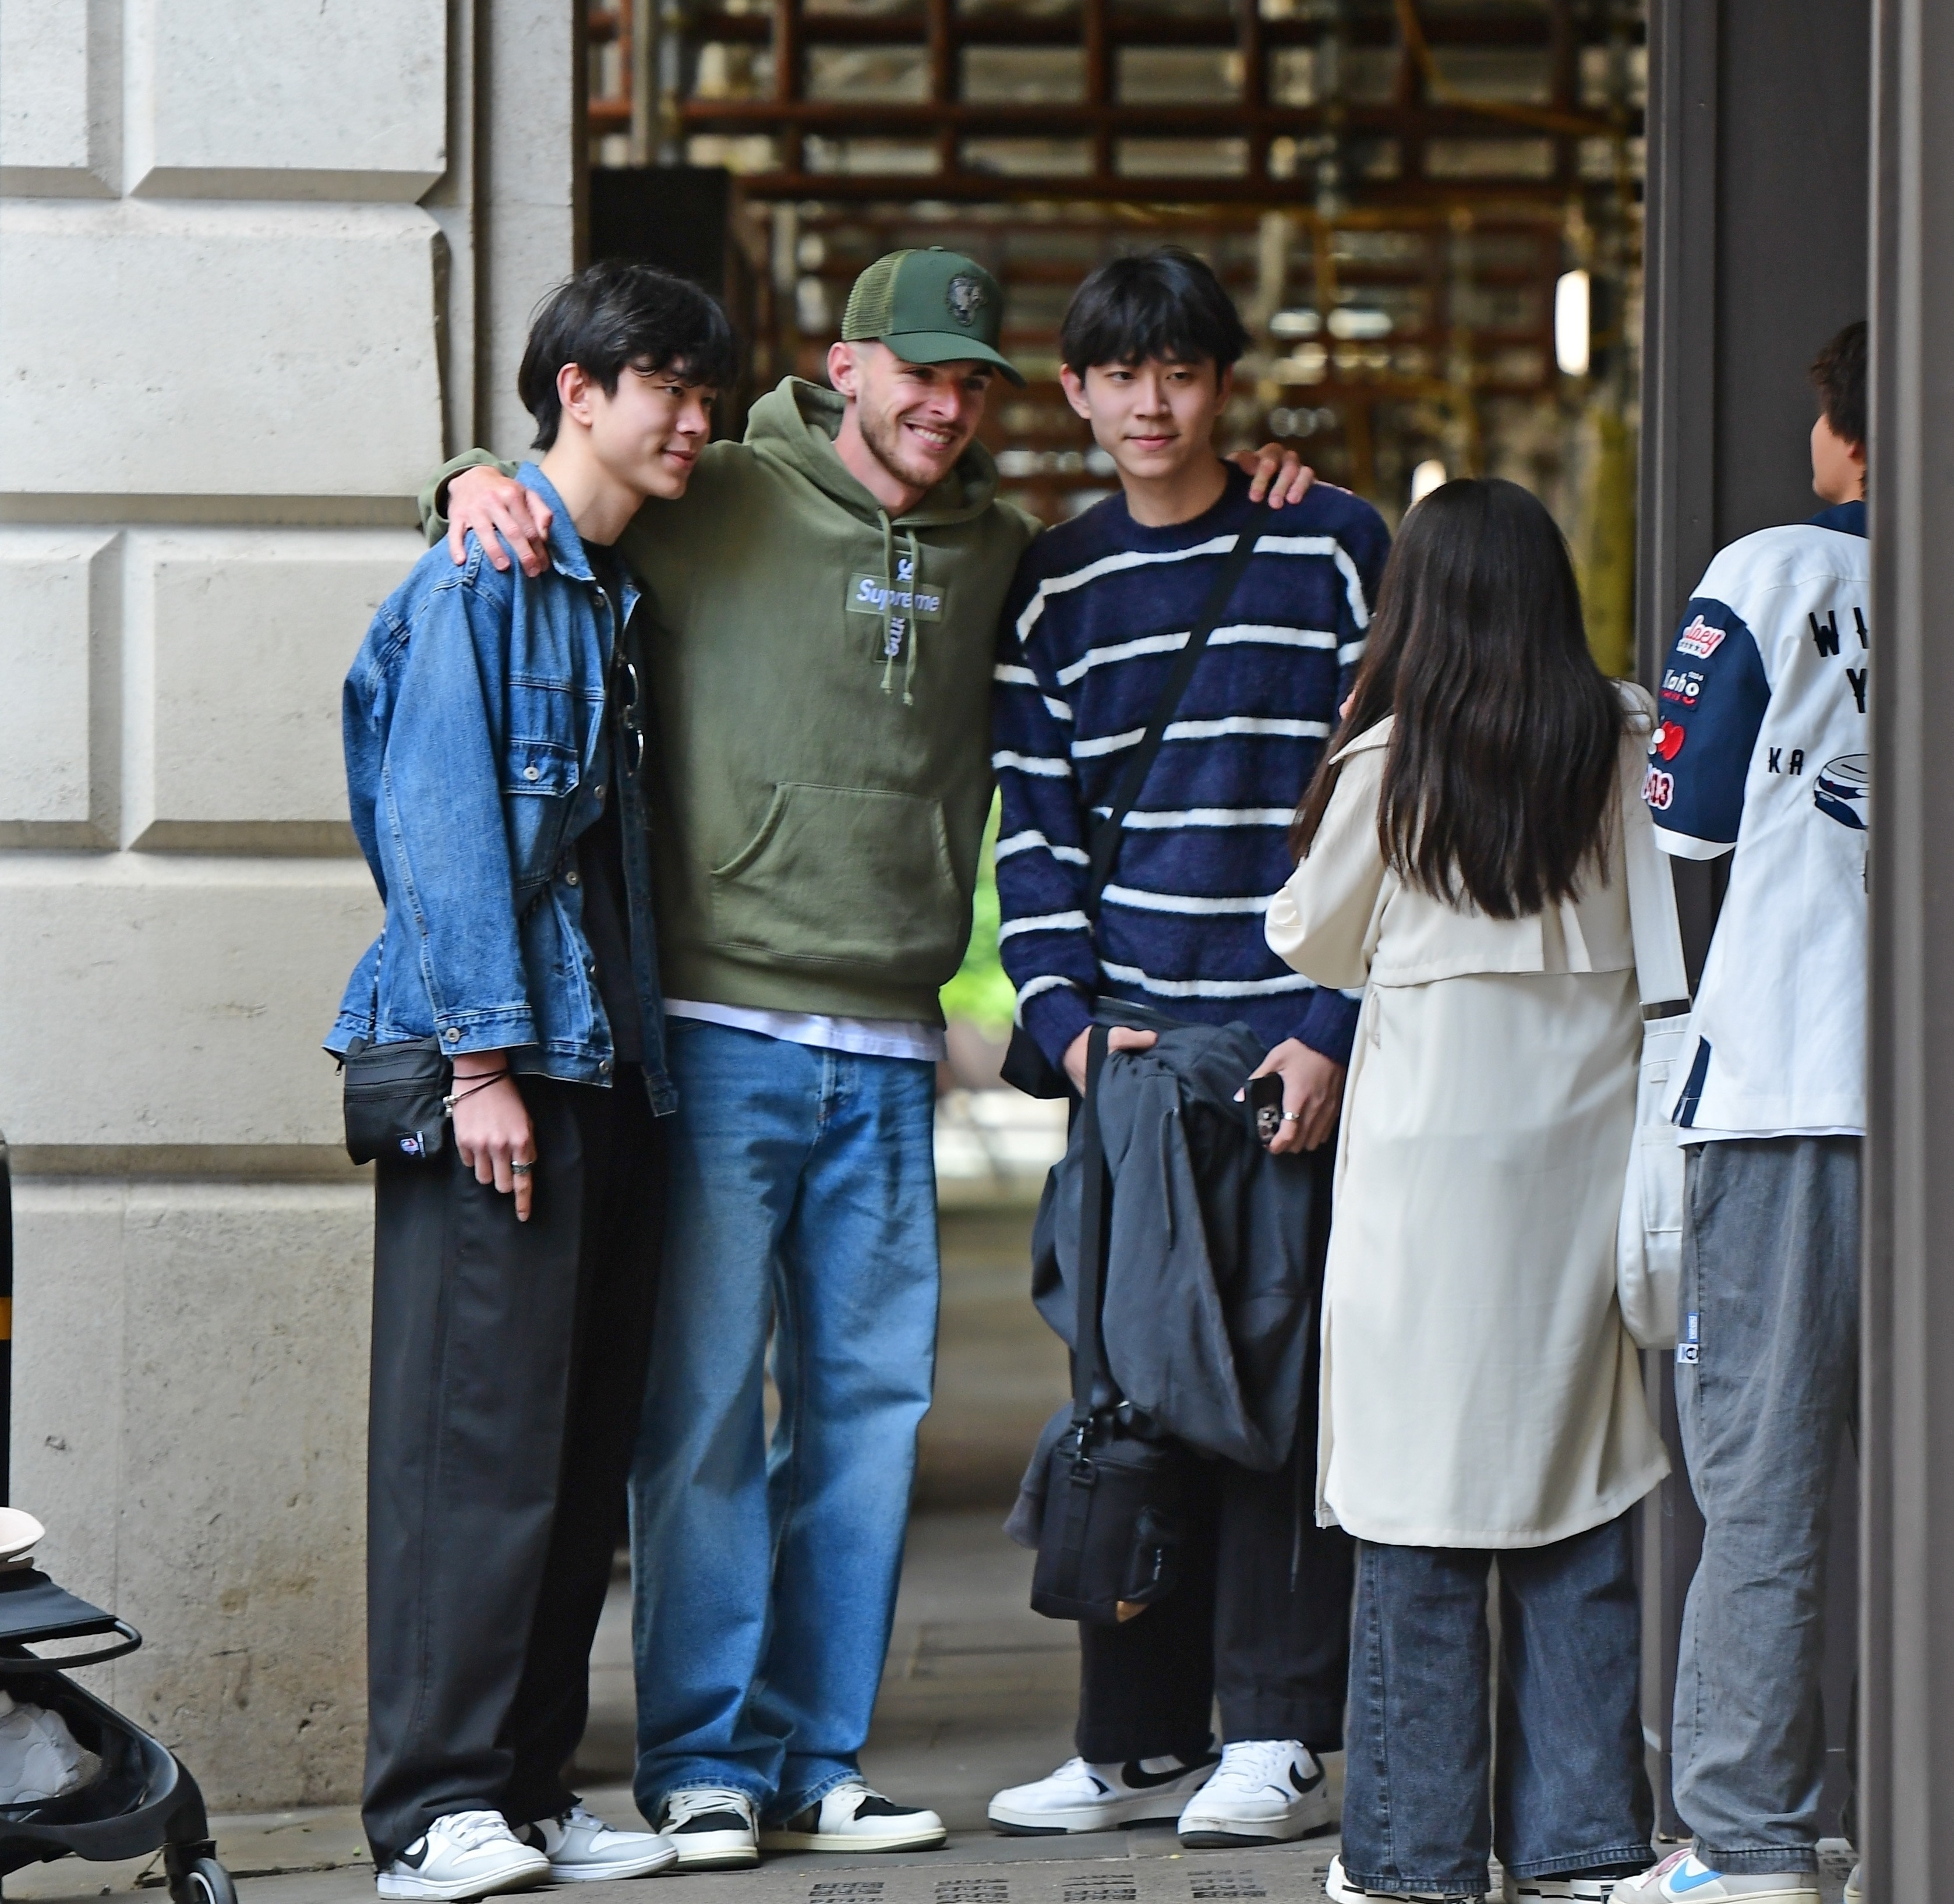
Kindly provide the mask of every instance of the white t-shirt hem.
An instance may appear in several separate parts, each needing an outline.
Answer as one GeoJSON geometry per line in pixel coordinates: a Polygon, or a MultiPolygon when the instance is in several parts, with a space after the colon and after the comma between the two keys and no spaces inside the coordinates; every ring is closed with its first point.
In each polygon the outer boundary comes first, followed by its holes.
{"type": "Polygon", "coordinates": [[[935,1064],[947,1058],[947,1045],[944,1029],[919,1021],[845,1017],[779,1011],[680,999],[668,999],[664,1004],[667,1016],[715,1023],[809,1047],[855,1054],[907,1059],[935,1064]]]}

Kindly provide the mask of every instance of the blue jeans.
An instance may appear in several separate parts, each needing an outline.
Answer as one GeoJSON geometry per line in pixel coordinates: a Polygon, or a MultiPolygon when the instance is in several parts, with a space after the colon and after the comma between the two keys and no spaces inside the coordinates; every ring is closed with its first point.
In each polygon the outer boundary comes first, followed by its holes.
{"type": "Polygon", "coordinates": [[[1654,1814],[1639,1719],[1640,1622],[1629,1515],[1544,1547],[1488,1551],[1359,1544],[1341,1852],[1349,1877],[1371,1890],[1478,1899],[1487,1890],[1490,1852],[1519,1877],[1648,1863],[1654,1814]],[[1500,1576],[1500,1678],[1496,1780],[1497,1830],[1490,1808],[1488,1571],[1497,1558],[1500,1576]]]}
{"type": "Polygon", "coordinates": [[[1687,1148],[1682,1305],[1691,1323],[1675,1375],[1679,1423],[1692,1485],[1706,1521],[1701,1557],[1685,1604],[1673,1732],[1675,1802],[1705,1863],[1743,1875],[1814,1871],[1826,1748],[1820,1690],[1832,1475],[1855,1400],[1858,1375],[1861,1139],[1848,1136],[1711,1142],[1687,1148]]]}
{"type": "Polygon", "coordinates": [[[672,1020],[668,1045],[682,1108],[671,1122],[665,1265],[630,1495],[638,1739],[635,1796],[650,1818],[672,1790],[712,1785],[749,1792],[769,1820],[787,1818],[856,1774],[887,1647],[914,1466],[916,1429],[930,1400],[939,1297],[933,1147],[934,1067],[924,1061],[833,1053],[699,1021],[672,1020]],[[770,1330],[781,1412],[769,1450],[763,1416],[763,1369],[770,1330]]]}

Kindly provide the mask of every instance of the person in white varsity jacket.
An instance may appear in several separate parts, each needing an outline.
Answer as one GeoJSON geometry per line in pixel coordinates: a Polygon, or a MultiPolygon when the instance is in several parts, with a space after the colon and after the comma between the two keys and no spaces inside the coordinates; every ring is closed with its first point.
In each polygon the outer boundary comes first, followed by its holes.
{"type": "MultiPolygon", "coordinates": [[[[1359,661],[1389,535],[1374,510],[1346,492],[1319,484],[1264,531],[1191,680],[1123,832],[1095,925],[1085,913],[1089,838],[1250,507],[1248,485],[1216,455],[1211,439],[1248,337],[1223,287],[1200,259],[1170,247],[1110,263],[1082,284],[1063,324],[1063,377],[1068,397],[1119,468],[1123,491],[1037,539],[1023,558],[1001,627],[993,729],[1002,809],[996,856],[1001,954],[1026,1031],[1079,1090],[1094,1013],[1112,1023],[1114,1049],[1151,1045],[1148,1016],[1251,1026],[1283,1079],[1286,1123],[1271,1148],[1309,1153],[1318,1274],[1327,1235],[1334,1130],[1356,1015],[1352,999],[1316,988],[1268,950],[1261,916],[1292,870],[1286,831],[1359,661]]],[[[1194,1846],[1281,1842],[1323,1827],[1334,1818],[1318,1754],[1341,1748],[1353,1560],[1348,1536],[1313,1523],[1314,1411],[1306,1410],[1288,1466],[1271,1475],[1214,1464],[1211,1532],[1191,1542],[1187,1577],[1171,1597],[1123,1626],[1082,1626],[1078,1756],[1045,1779],[997,1793],[989,1816],[1005,1832],[1085,1831],[1164,1817],[1194,1846]],[[1227,1747],[1217,1764],[1209,1716],[1217,1695],[1227,1747]]]]}
{"type": "Polygon", "coordinates": [[[1758,531],[1719,553],[1688,605],[1664,668],[1644,793],[1667,851],[1698,861],[1730,855],[1729,884],[1698,989],[1672,1111],[1686,1156],[1682,1331],[1676,1372],[1679,1422],[1692,1487],[1707,1522],[1702,1557],[1685,1605],[1674,1709],[1674,1797],[1695,1843],[1614,1892],[1618,1904],[1650,1899],[1816,1904],[1819,1797],[1826,1755],[1820,1692],[1830,1478],[1855,1395],[1864,1051],[1869,598],[1865,515],[1865,325],[1841,331],[1812,366],[1824,407],[1811,433],[1814,492],[1829,506],[1805,523],[1758,531]]]}

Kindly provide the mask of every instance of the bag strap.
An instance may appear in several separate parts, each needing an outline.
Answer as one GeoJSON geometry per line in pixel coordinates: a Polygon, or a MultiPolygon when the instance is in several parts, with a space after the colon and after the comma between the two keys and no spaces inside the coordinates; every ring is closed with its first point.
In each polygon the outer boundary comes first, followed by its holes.
{"type": "Polygon", "coordinates": [[[1624,856],[1638,992],[1645,1020],[1676,1016],[1690,1007],[1689,989],[1671,872],[1656,841],[1654,822],[1640,793],[1639,761],[1625,747],[1620,801],[1624,856]]]}
{"type": "Polygon", "coordinates": [[[1077,1296],[1073,1362],[1073,1424],[1082,1430],[1089,1421],[1098,1378],[1104,1362],[1102,1326],[1107,1243],[1107,1208],[1110,1187],[1097,1111],[1101,1079],[1108,1050],[1109,1027],[1095,1023],[1089,1032],[1085,1094],[1078,1114],[1082,1127],[1079,1133],[1085,1169],[1081,1190],[1077,1296]]]}
{"type": "Polygon", "coordinates": [[[1089,918],[1095,918],[1120,844],[1124,819],[1137,800],[1204,649],[1229,605],[1253,553],[1257,539],[1274,515],[1268,504],[1254,504],[1223,564],[1154,705],[1140,742],[1128,759],[1114,790],[1107,817],[1093,830],[1083,910],[1089,918]]]}

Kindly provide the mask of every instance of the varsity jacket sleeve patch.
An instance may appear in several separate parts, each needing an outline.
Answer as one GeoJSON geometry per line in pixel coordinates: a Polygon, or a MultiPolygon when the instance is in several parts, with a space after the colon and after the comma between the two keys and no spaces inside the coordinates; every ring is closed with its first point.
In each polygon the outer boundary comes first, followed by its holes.
{"type": "Polygon", "coordinates": [[[1771,694],[1758,643],[1742,616],[1726,602],[1704,594],[1691,599],[1665,665],[1643,790],[1663,849],[1675,856],[1709,860],[1729,853],[1736,843],[1743,811],[1745,782],[1771,694]]]}

